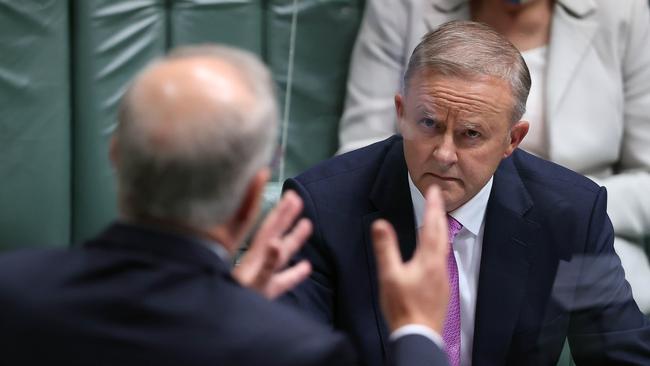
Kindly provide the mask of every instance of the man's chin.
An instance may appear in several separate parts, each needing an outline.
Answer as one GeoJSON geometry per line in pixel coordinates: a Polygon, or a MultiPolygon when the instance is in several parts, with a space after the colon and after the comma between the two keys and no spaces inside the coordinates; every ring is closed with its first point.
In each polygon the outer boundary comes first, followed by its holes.
{"type": "Polygon", "coordinates": [[[449,213],[455,210],[459,207],[460,207],[460,204],[457,203],[457,201],[450,201],[445,199],[445,212],[449,213]]]}
{"type": "Polygon", "coordinates": [[[464,204],[463,195],[456,191],[452,191],[446,190],[441,186],[441,192],[445,207],[445,212],[449,212],[453,211],[458,208],[464,204]]]}

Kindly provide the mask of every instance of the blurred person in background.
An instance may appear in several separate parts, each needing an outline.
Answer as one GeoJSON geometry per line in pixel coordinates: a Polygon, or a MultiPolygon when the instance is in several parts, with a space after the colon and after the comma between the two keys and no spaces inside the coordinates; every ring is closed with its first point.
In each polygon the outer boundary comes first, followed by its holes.
{"type": "Polygon", "coordinates": [[[399,88],[410,54],[425,33],[448,21],[469,19],[487,24],[503,35],[521,51],[530,71],[532,86],[523,119],[530,123],[530,129],[520,147],[540,157],[550,160],[587,176],[608,190],[608,212],[616,233],[615,248],[621,259],[636,300],[643,311],[650,314],[650,265],[643,241],[650,237],[650,114],[650,18],[646,0],[412,0],[404,1],[369,0],[362,25],[352,55],[345,108],[340,127],[340,152],[346,152],[385,139],[397,131],[393,99],[399,88]]]}
{"type": "MultiPolygon", "coordinates": [[[[170,56],[152,63],[135,80],[123,98],[110,155],[117,174],[120,218],[103,232],[79,248],[19,251],[0,256],[0,346],[2,363],[13,365],[297,365],[354,365],[354,350],[345,336],[312,321],[284,305],[268,301],[294,286],[311,272],[307,261],[286,268],[287,259],[300,247],[312,229],[307,219],[293,224],[303,205],[295,193],[288,192],[260,227],[240,265],[232,270],[231,258],[255,221],[264,187],[271,173],[267,167],[273,148],[278,116],[271,75],[260,61],[249,53],[217,45],[177,49],[170,56]],[[263,297],[241,286],[257,290],[263,297]]],[[[402,265],[390,224],[377,221],[373,236],[382,277],[382,299],[392,330],[391,342],[395,365],[447,365],[439,338],[448,295],[445,265],[447,249],[446,221],[439,192],[430,192],[424,243],[415,260],[402,265]]]]}

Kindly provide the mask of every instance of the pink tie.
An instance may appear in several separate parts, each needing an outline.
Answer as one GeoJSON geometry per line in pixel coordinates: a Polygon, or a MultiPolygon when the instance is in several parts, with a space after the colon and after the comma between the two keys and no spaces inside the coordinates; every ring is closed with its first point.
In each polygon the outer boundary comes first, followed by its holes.
{"type": "Polygon", "coordinates": [[[448,230],[450,245],[450,249],[447,262],[448,266],[448,270],[450,294],[447,312],[447,316],[445,320],[443,332],[443,337],[446,347],[446,352],[451,366],[458,366],[460,363],[460,352],[461,338],[460,331],[461,321],[459,291],[459,284],[458,269],[453,250],[453,241],[455,237],[462,228],[462,225],[452,217],[448,215],[448,230]]]}

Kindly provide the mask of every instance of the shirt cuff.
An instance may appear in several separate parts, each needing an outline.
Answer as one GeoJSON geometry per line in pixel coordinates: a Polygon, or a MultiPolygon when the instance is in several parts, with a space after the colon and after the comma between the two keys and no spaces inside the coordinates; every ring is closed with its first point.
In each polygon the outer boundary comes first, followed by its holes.
{"type": "Polygon", "coordinates": [[[391,333],[390,338],[391,341],[394,341],[402,337],[409,335],[421,335],[429,339],[437,345],[440,349],[444,349],[444,342],[441,336],[437,332],[430,328],[426,326],[419,324],[407,324],[397,329],[391,333]]]}

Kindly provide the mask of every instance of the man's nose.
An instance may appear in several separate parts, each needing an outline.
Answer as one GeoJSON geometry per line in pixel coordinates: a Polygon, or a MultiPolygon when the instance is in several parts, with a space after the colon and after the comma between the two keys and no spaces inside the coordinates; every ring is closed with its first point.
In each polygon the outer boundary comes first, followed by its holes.
{"type": "Polygon", "coordinates": [[[447,134],[443,135],[441,141],[434,147],[433,154],[434,159],[441,165],[441,168],[448,168],[457,162],[457,153],[453,137],[450,133],[445,133],[447,134]]]}

